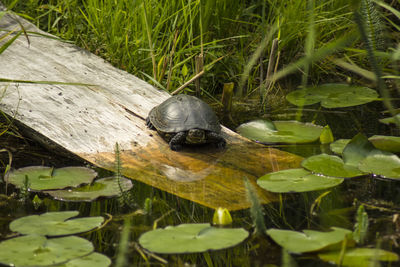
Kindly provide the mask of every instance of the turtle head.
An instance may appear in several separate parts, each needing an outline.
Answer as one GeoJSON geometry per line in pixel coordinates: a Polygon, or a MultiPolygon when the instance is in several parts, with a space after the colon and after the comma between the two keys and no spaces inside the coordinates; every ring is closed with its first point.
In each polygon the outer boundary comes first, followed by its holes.
{"type": "Polygon", "coordinates": [[[191,144],[200,144],[205,142],[206,138],[205,131],[200,129],[194,128],[196,129],[190,129],[187,134],[186,139],[187,142],[191,144]]]}

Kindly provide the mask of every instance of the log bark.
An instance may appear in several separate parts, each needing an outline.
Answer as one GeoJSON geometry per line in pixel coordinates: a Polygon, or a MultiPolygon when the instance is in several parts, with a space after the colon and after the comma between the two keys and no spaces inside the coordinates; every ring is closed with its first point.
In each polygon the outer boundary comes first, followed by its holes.
{"type": "MultiPolygon", "coordinates": [[[[29,36],[30,45],[23,34],[0,55],[0,78],[19,82],[0,83],[0,107],[2,111],[20,121],[42,140],[46,139],[74,154],[100,167],[114,170],[114,145],[119,142],[124,175],[176,195],[199,203],[212,208],[223,207],[233,210],[249,207],[243,182],[243,177],[248,177],[254,185],[257,177],[269,172],[298,166],[301,158],[291,154],[259,145],[239,136],[227,128],[223,128],[223,135],[227,141],[227,149],[219,150],[209,147],[187,148],[179,152],[171,151],[165,141],[146,127],[145,120],[150,109],[167,99],[170,95],[157,89],[127,72],[117,69],[99,57],[68,42],[61,40],[38,29],[33,25],[21,18],[7,13],[0,21],[0,29],[12,30],[19,27],[17,20],[23,24],[29,36]],[[35,83],[25,83],[20,81],[35,81],[35,83]]],[[[258,188],[258,193],[263,203],[275,200],[276,196],[258,188]]],[[[12,36],[2,41],[0,46],[12,36]]]]}

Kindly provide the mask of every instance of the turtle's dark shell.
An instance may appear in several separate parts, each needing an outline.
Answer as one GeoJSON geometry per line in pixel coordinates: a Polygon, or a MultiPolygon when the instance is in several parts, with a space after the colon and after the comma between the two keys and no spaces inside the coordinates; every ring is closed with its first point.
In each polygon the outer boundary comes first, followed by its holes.
{"type": "Polygon", "coordinates": [[[176,133],[190,130],[191,129],[199,129],[219,133],[222,131],[217,116],[208,104],[195,97],[187,95],[176,95],[178,96],[173,96],[151,110],[148,118],[153,126],[161,133],[176,133]]]}

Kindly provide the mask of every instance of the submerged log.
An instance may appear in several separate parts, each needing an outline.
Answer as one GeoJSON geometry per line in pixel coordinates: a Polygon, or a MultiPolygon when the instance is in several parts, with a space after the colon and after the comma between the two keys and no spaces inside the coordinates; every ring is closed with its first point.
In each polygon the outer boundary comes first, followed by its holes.
{"type": "MultiPolygon", "coordinates": [[[[223,135],[227,141],[227,149],[219,150],[209,147],[187,148],[179,152],[171,151],[167,143],[154,132],[146,128],[145,119],[151,108],[168,98],[169,94],[156,88],[128,73],[112,66],[97,56],[69,43],[41,31],[25,20],[14,15],[5,14],[0,21],[0,29],[13,30],[19,27],[18,21],[22,23],[29,36],[29,43],[22,33],[0,56],[0,78],[15,81],[0,84],[1,101],[0,107],[3,112],[13,117],[30,129],[41,140],[46,140],[102,168],[114,170],[114,147],[117,142],[121,150],[122,171],[125,176],[145,183],[183,198],[188,199],[212,208],[225,207],[232,210],[243,209],[249,206],[242,177],[247,177],[254,185],[256,178],[266,173],[299,166],[301,158],[295,155],[260,145],[241,137],[227,128],[223,128],[223,135]],[[25,83],[21,81],[34,81],[37,83],[25,83]]],[[[258,187],[257,192],[264,203],[275,200],[276,196],[258,187]]],[[[10,35],[0,46],[14,36],[10,35]]]]}

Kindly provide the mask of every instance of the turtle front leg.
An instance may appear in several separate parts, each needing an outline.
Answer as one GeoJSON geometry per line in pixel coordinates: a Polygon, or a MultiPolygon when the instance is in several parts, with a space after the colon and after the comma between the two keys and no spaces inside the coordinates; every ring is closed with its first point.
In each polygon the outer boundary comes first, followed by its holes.
{"type": "Polygon", "coordinates": [[[154,130],[155,130],[155,128],[151,122],[150,119],[150,117],[147,117],[146,120],[146,125],[149,129],[154,130]]]}
{"type": "Polygon", "coordinates": [[[225,147],[226,146],[226,142],[224,138],[221,135],[221,134],[214,132],[207,132],[207,139],[209,140],[213,140],[213,144],[214,142],[218,148],[221,149],[225,147]]]}
{"type": "Polygon", "coordinates": [[[182,144],[185,142],[187,134],[186,132],[178,132],[171,138],[169,142],[169,147],[170,145],[171,150],[178,151],[182,149],[182,144]]]}

